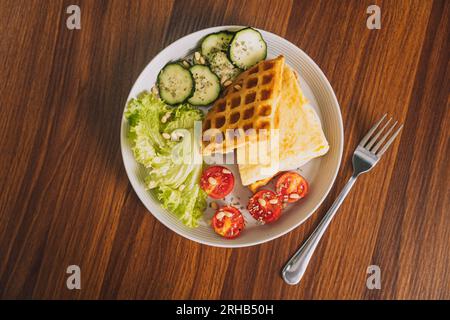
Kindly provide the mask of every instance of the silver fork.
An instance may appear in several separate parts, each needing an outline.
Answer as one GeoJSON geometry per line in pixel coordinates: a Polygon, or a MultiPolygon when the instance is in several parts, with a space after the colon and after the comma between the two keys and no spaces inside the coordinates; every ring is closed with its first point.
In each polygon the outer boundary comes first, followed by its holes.
{"type": "Polygon", "coordinates": [[[374,167],[402,129],[403,125],[400,125],[395,132],[391,135],[391,133],[397,125],[397,121],[387,129],[391,122],[392,118],[385,122],[381,128],[377,131],[378,127],[383,123],[387,115],[386,113],[368,132],[359,144],[354,153],[352,161],[353,165],[353,174],[333,204],[317,227],[310,236],[286,264],[282,271],[282,276],[286,283],[293,285],[299,283],[318,244],[323,235],[340,206],[354,184],[359,175],[368,171],[374,167]],[[386,133],[380,138],[383,132],[386,133]],[[390,136],[386,143],[385,141],[390,136]]]}

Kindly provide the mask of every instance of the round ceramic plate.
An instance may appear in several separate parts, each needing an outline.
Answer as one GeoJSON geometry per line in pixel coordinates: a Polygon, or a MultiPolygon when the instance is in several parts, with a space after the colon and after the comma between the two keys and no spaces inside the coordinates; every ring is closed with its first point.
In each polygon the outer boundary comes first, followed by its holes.
{"type": "MultiPolygon", "coordinates": [[[[210,225],[210,221],[214,212],[209,206],[198,228],[186,228],[173,214],[162,208],[155,196],[144,188],[144,170],[134,159],[127,136],[129,128],[125,117],[122,118],[121,133],[121,148],[126,171],[133,188],[144,205],[158,220],[172,230],[186,238],[208,245],[223,247],[242,247],[254,245],[269,241],[281,236],[294,229],[314,213],[323,201],[332,187],[340,165],[343,147],[343,126],[339,105],[332,88],[322,71],[307,54],[290,42],[274,34],[259,29],[268,45],[268,60],[281,54],[285,56],[287,64],[299,73],[302,90],[318,113],[321,120],[323,129],[330,146],[328,153],[322,157],[314,159],[297,170],[309,181],[310,191],[307,197],[286,208],[279,220],[272,224],[260,225],[249,214],[245,208],[251,192],[241,184],[236,165],[228,165],[236,177],[236,185],[232,193],[220,202],[231,204],[241,209],[246,221],[246,228],[238,238],[231,240],[225,239],[216,234],[210,225]]],[[[159,53],[145,68],[135,83],[128,97],[128,101],[144,91],[149,91],[155,82],[159,71],[167,62],[185,57],[192,53],[198,46],[200,41],[205,35],[222,30],[239,30],[243,26],[222,26],[201,30],[186,36],[174,42],[159,53]]]]}

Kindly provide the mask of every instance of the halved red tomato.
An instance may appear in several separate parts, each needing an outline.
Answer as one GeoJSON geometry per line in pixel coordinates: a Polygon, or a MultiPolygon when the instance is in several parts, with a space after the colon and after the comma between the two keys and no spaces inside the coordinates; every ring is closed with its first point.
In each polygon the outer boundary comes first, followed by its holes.
{"type": "Polygon", "coordinates": [[[284,202],[288,202],[290,203],[295,202],[302,198],[303,198],[307,195],[309,188],[307,181],[301,175],[296,172],[286,172],[279,177],[276,183],[276,192],[281,198],[284,202]]]}
{"type": "Polygon", "coordinates": [[[211,197],[217,199],[223,198],[227,195],[233,190],[234,184],[234,177],[231,171],[226,168],[222,166],[211,166],[204,171],[201,178],[200,183],[201,188],[211,197]]]}
{"type": "Polygon", "coordinates": [[[236,208],[231,206],[226,206],[217,210],[212,220],[212,225],[216,233],[228,239],[232,239],[237,237],[241,232],[244,228],[244,220],[243,216],[240,211],[236,208]]]}
{"type": "Polygon", "coordinates": [[[260,190],[251,197],[247,206],[247,208],[252,216],[257,220],[263,223],[270,223],[276,221],[279,217],[281,213],[282,207],[282,202],[279,198],[273,191],[267,190],[260,190]]]}

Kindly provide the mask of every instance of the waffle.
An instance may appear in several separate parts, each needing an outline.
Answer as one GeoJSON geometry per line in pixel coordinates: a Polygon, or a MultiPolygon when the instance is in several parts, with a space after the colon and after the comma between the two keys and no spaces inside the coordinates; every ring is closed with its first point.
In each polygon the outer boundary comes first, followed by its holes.
{"type": "Polygon", "coordinates": [[[249,141],[258,139],[259,133],[259,129],[266,129],[268,133],[270,130],[279,128],[277,113],[278,101],[280,97],[284,59],[283,55],[278,58],[262,61],[253,67],[240,74],[231,85],[225,89],[222,96],[217,100],[209,111],[203,124],[203,130],[205,141],[203,152],[204,154],[219,153],[227,153],[245,144],[249,141]]]}
{"type": "Polygon", "coordinates": [[[259,188],[264,186],[268,184],[272,178],[273,177],[269,177],[261,180],[259,180],[249,185],[248,188],[253,192],[251,193],[256,193],[256,192],[259,188]]]}
{"type": "MultiPolygon", "coordinates": [[[[253,163],[239,162],[240,147],[237,151],[240,176],[243,185],[249,185],[250,190],[254,191],[268,182],[272,176],[281,171],[288,171],[293,170],[305,164],[312,159],[323,155],[328,152],[329,146],[321,126],[320,119],[312,106],[302,93],[298,78],[294,71],[285,64],[282,76],[282,90],[276,116],[281,124],[279,130],[278,150],[275,148],[271,148],[266,156],[270,156],[271,161],[268,163],[259,158],[258,161],[253,163]]],[[[246,145],[243,149],[253,146],[253,142],[246,145]]],[[[243,150],[242,153],[253,154],[254,152],[243,150]]],[[[275,139],[276,134],[272,133],[271,139],[275,139]]]]}

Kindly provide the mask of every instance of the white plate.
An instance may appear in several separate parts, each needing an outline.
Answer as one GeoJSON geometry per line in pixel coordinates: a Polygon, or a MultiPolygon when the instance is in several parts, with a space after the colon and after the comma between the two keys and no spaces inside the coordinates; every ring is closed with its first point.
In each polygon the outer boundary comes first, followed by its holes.
{"type": "MultiPolygon", "coordinates": [[[[269,241],[281,236],[292,230],[312,215],[326,197],[333,184],[340,165],[343,147],[343,126],[339,105],[332,88],[322,71],[307,54],[290,42],[274,34],[259,29],[268,45],[268,59],[283,54],[288,64],[299,73],[301,86],[305,95],[316,109],[321,119],[324,132],[330,146],[329,152],[324,156],[313,160],[298,170],[310,183],[310,191],[307,197],[285,209],[279,220],[272,224],[260,225],[250,216],[246,210],[242,210],[246,221],[246,227],[244,231],[238,238],[231,240],[224,239],[215,233],[208,223],[212,216],[212,209],[208,207],[203,220],[198,228],[192,229],[184,226],[174,215],[162,208],[156,198],[145,189],[143,181],[143,171],[140,165],[135,161],[127,138],[128,126],[126,119],[122,117],[121,134],[121,147],[123,159],[127,174],[132,185],[138,196],[147,209],[161,222],[175,232],[189,239],[208,245],[223,247],[242,247],[254,245],[269,241]]],[[[174,42],[159,53],[146,67],[136,81],[128,97],[127,102],[143,91],[149,91],[155,82],[159,71],[167,62],[185,57],[197,47],[199,42],[205,35],[222,30],[239,30],[242,26],[222,26],[201,30],[186,36],[174,42]]],[[[234,203],[242,201],[237,207],[246,206],[250,190],[241,186],[239,175],[235,166],[229,166],[237,177],[235,191],[225,199],[234,203]]]]}

